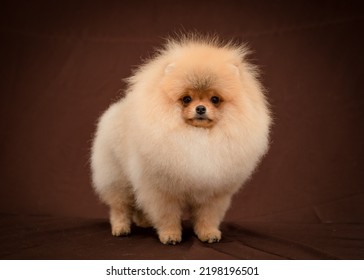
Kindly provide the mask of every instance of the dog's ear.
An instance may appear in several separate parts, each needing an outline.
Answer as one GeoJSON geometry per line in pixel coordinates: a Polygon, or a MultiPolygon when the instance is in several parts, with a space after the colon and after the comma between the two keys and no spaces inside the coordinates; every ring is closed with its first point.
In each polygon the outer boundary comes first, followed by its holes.
{"type": "Polygon", "coordinates": [[[169,74],[175,67],[175,63],[172,63],[168,64],[165,68],[164,72],[165,74],[169,74]]]}

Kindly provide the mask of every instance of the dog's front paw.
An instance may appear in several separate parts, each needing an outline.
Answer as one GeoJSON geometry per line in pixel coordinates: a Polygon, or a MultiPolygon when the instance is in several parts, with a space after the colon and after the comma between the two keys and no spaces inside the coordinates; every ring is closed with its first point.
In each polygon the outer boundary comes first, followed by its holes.
{"type": "Polygon", "coordinates": [[[117,237],[120,236],[125,236],[130,234],[131,230],[130,225],[128,224],[118,223],[114,224],[116,223],[112,224],[112,235],[117,237]]]}
{"type": "Polygon", "coordinates": [[[176,245],[176,244],[181,242],[182,238],[182,235],[180,231],[165,231],[159,233],[159,238],[160,242],[166,245],[176,245]]]}
{"type": "Polygon", "coordinates": [[[206,229],[201,229],[197,231],[196,232],[196,233],[200,241],[210,243],[215,243],[220,241],[221,239],[221,231],[217,229],[212,229],[204,230],[206,229]]]}

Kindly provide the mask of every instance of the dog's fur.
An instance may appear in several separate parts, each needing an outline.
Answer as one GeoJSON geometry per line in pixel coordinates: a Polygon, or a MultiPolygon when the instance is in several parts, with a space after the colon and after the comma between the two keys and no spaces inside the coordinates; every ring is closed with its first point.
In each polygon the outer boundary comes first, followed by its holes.
{"type": "Polygon", "coordinates": [[[99,120],[96,134],[93,144],[91,161],[93,185],[101,200],[110,207],[110,219],[113,236],[129,235],[132,221],[141,226],[153,226],[157,231],[160,241],[165,244],[175,244],[181,241],[181,221],[184,209],[189,209],[196,234],[201,241],[212,243],[221,240],[219,226],[230,203],[232,196],[250,176],[267,149],[271,119],[266,99],[261,86],[257,79],[257,69],[246,61],[247,48],[229,43],[223,44],[215,38],[204,38],[197,36],[185,36],[181,38],[169,40],[163,49],[159,50],[156,56],[138,68],[128,82],[126,97],[111,105],[99,120]],[[203,114],[196,113],[196,106],[204,106],[203,114]]]}

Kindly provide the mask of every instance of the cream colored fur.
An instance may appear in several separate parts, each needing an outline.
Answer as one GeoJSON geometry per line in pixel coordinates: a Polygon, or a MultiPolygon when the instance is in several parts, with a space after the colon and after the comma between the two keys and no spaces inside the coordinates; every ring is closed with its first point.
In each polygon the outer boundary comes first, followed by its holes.
{"type": "Polygon", "coordinates": [[[250,176],[261,158],[267,152],[270,121],[270,114],[262,88],[256,77],[255,68],[245,61],[246,50],[242,47],[231,44],[223,45],[215,39],[205,39],[193,36],[171,41],[152,59],[140,67],[128,81],[129,85],[126,97],[111,105],[99,120],[92,150],[91,162],[93,185],[101,200],[110,207],[110,219],[113,235],[117,236],[129,234],[132,221],[141,226],[153,226],[157,231],[160,241],[165,244],[174,244],[181,241],[181,219],[185,210],[190,209],[195,233],[202,242],[218,242],[221,238],[219,226],[230,203],[232,196],[250,176]],[[184,121],[181,99],[188,88],[198,91],[212,89],[219,93],[223,99],[221,106],[215,109],[211,104],[211,114],[215,122],[213,126],[208,128],[192,126],[184,121]]]}

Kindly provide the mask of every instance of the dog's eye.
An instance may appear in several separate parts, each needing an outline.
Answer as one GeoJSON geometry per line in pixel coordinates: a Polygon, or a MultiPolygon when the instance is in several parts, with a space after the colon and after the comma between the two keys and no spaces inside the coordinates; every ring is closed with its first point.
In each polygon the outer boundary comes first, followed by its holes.
{"type": "Polygon", "coordinates": [[[185,104],[187,104],[191,102],[192,100],[193,99],[189,96],[185,96],[182,98],[182,102],[185,104]]]}
{"type": "Polygon", "coordinates": [[[210,99],[213,104],[217,104],[220,103],[220,98],[216,96],[212,96],[211,99],[210,99]]]}

